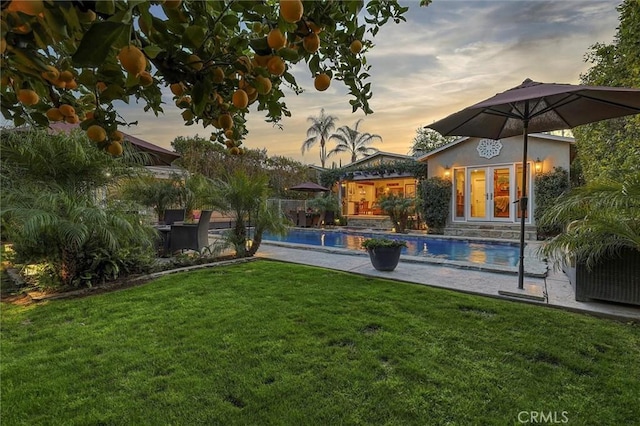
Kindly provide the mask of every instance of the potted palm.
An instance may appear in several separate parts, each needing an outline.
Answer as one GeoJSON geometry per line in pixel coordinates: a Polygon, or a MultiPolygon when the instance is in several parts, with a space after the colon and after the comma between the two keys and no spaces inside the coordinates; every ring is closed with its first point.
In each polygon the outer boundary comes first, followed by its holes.
{"type": "Polygon", "coordinates": [[[386,238],[370,238],[362,242],[362,247],[366,249],[369,255],[372,264],[376,270],[383,271],[393,271],[398,264],[402,248],[407,246],[406,241],[386,238]]]}
{"type": "Polygon", "coordinates": [[[609,181],[591,182],[560,197],[545,212],[540,221],[540,226],[549,226],[566,225],[565,231],[548,241],[540,250],[541,254],[556,265],[562,265],[574,288],[576,301],[585,301],[595,299],[640,305],[640,173],[636,173],[620,182],[609,181]]]}

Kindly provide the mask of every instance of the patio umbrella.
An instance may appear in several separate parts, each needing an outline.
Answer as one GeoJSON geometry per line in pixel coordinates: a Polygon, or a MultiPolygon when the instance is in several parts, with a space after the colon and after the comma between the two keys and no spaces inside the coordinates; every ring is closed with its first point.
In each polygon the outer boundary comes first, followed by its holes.
{"type": "Polygon", "coordinates": [[[287,189],[292,190],[306,192],[326,192],[330,191],[330,189],[322,186],[313,182],[303,182],[303,183],[290,187],[287,189]]]}
{"type": "Polygon", "coordinates": [[[523,290],[524,268],[524,241],[525,215],[528,201],[526,184],[527,168],[527,148],[529,132],[542,132],[570,128],[602,120],[640,113],[640,89],[547,83],[541,83],[526,79],[522,84],[455,113],[426,127],[433,129],[445,136],[471,136],[495,139],[500,139],[523,134],[523,157],[522,196],[518,202],[521,210],[519,271],[518,288],[523,290]]]}

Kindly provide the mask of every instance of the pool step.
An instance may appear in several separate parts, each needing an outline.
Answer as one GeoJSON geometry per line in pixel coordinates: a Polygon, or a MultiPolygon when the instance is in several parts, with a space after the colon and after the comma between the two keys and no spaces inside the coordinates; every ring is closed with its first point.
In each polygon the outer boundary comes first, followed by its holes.
{"type": "MultiPolygon", "coordinates": [[[[520,224],[473,223],[456,223],[450,224],[444,229],[444,235],[453,236],[490,238],[503,239],[509,239],[518,240],[520,237],[520,224]]],[[[525,240],[536,240],[537,236],[536,225],[525,225],[525,240]]]]}

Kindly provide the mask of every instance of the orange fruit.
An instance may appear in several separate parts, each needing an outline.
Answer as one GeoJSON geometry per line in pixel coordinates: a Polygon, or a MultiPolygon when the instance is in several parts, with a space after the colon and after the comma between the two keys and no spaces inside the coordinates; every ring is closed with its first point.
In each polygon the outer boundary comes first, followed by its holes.
{"type": "Polygon", "coordinates": [[[311,33],[303,38],[303,47],[307,52],[311,53],[315,53],[319,48],[320,44],[320,40],[319,36],[315,33],[311,33]]]}
{"type": "Polygon", "coordinates": [[[180,108],[188,108],[191,104],[191,97],[189,96],[181,96],[176,102],[176,106],[178,106],[180,108]]]}
{"type": "Polygon", "coordinates": [[[229,129],[224,132],[225,136],[229,139],[233,139],[234,131],[230,129],[229,129]]]}
{"type": "Polygon", "coordinates": [[[59,75],[58,79],[63,82],[67,83],[73,80],[74,80],[74,76],[72,72],[67,70],[66,71],[62,71],[59,75]]]}
{"type": "Polygon", "coordinates": [[[88,113],[87,111],[85,118],[88,120],[93,119],[95,116],[95,112],[93,111],[89,111],[88,113]]]}
{"type": "Polygon", "coordinates": [[[259,93],[255,89],[250,93],[248,95],[248,100],[249,104],[251,104],[257,100],[259,93]]]}
{"type": "Polygon", "coordinates": [[[70,124],[76,124],[80,122],[79,116],[76,114],[75,114],[71,116],[65,116],[65,122],[69,123],[70,124]]]}
{"type": "Polygon", "coordinates": [[[147,87],[153,84],[153,78],[149,72],[147,71],[142,71],[138,77],[138,81],[141,86],[146,87],[147,87]]]}
{"type": "Polygon", "coordinates": [[[99,93],[101,93],[105,90],[107,89],[107,85],[103,82],[101,81],[96,83],[96,89],[97,89],[99,93]]]}
{"type": "Polygon", "coordinates": [[[249,97],[250,97],[254,94],[258,92],[257,91],[255,87],[248,84],[246,84],[243,88],[249,97]]]}
{"type": "Polygon", "coordinates": [[[280,76],[284,73],[285,69],[285,64],[283,60],[279,57],[275,56],[269,60],[267,64],[267,68],[271,74],[278,76],[280,76]]]}
{"type": "Polygon", "coordinates": [[[179,96],[183,95],[185,88],[183,84],[179,82],[180,83],[174,83],[170,85],[170,90],[174,95],[179,96]]]}
{"type": "Polygon", "coordinates": [[[248,97],[247,93],[243,90],[241,89],[237,89],[234,93],[232,97],[232,102],[235,107],[239,109],[243,109],[247,107],[248,103],[248,97]]]}
{"type": "Polygon", "coordinates": [[[219,126],[225,130],[231,129],[233,126],[233,120],[230,114],[223,114],[218,117],[219,126]]]}
{"type": "Polygon", "coordinates": [[[120,142],[114,141],[107,147],[107,151],[112,155],[118,157],[116,156],[121,156],[123,152],[123,148],[120,142]]]}
{"type": "Polygon", "coordinates": [[[314,81],[314,86],[316,90],[321,91],[325,91],[330,85],[331,80],[329,76],[324,73],[322,73],[317,75],[314,81]]]}
{"type": "Polygon", "coordinates": [[[18,97],[19,102],[26,106],[30,106],[35,105],[39,102],[39,98],[38,94],[34,91],[29,89],[20,89],[17,94],[17,99],[18,97]]]}
{"type": "Polygon", "coordinates": [[[219,67],[215,67],[212,71],[213,76],[212,79],[214,83],[220,83],[224,81],[225,75],[223,69],[219,67]]]}
{"type": "Polygon", "coordinates": [[[229,140],[225,141],[225,144],[227,148],[231,148],[235,146],[235,141],[231,140],[230,138],[229,140]]]}
{"type": "Polygon", "coordinates": [[[234,146],[229,149],[229,154],[234,155],[239,155],[240,153],[240,149],[238,147],[234,146]]]}
{"type": "Polygon", "coordinates": [[[102,127],[98,125],[91,125],[86,131],[87,135],[89,139],[95,142],[102,142],[106,139],[107,135],[105,129],[102,127]]]}
{"type": "Polygon", "coordinates": [[[280,0],[280,16],[287,22],[291,23],[295,23],[299,21],[302,17],[304,10],[301,0],[280,0]]]}
{"type": "Polygon", "coordinates": [[[255,80],[257,92],[262,95],[266,95],[267,94],[271,91],[272,85],[271,80],[267,78],[261,76],[257,76],[255,80]]]}
{"type": "Polygon", "coordinates": [[[199,56],[193,54],[188,57],[186,64],[190,66],[194,70],[198,71],[202,69],[204,65],[203,62],[199,56]]]}
{"type": "Polygon", "coordinates": [[[63,121],[65,117],[64,116],[60,111],[58,108],[50,108],[45,114],[47,118],[51,121],[63,121]]]}
{"type": "Polygon", "coordinates": [[[113,131],[110,135],[110,140],[113,141],[122,142],[124,139],[124,134],[121,132],[117,130],[115,131],[113,131]]]}
{"type": "Polygon", "coordinates": [[[138,76],[141,72],[145,70],[147,62],[145,57],[142,51],[136,47],[131,45],[129,45],[122,48],[117,56],[123,68],[128,72],[136,76],[138,76]]]}
{"type": "Polygon", "coordinates": [[[73,107],[70,105],[66,104],[62,104],[59,108],[60,112],[66,117],[70,117],[75,115],[76,113],[74,107],[73,107]]]}
{"type": "Polygon", "coordinates": [[[44,11],[44,5],[42,0],[14,0],[9,3],[7,9],[8,11],[21,12],[30,16],[36,16],[44,11]]]}
{"type": "Polygon", "coordinates": [[[240,56],[236,61],[237,65],[239,66],[241,71],[251,72],[252,66],[251,64],[251,60],[246,56],[240,56]]]}
{"type": "Polygon", "coordinates": [[[362,49],[363,45],[361,41],[359,40],[354,40],[350,45],[350,51],[354,54],[359,54],[362,49]]]}
{"type": "Polygon", "coordinates": [[[65,88],[69,90],[74,90],[78,88],[78,84],[75,79],[69,82],[65,83],[65,88]]]}
{"type": "Polygon", "coordinates": [[[259,55],[255,55],[254,60],[255,64],[258,66],[266,67],[268,63],[268,61],[274,56],[270,55],[267,55],[263,56],[259,55]]]}
{"type": "Polygon", "coordinates": [[[273,28],[269,33],[267,37],[267,42],[270,48],[277,50],[285,46],[286,44],[286,38],[282,32],[277,28],[273,28]]]}
{"type": "Polygon", "coordinates": [[[59,79],[60,73],[55,67],[51,66],[46,66],[46,71],[41,72],[41,76],[45,79],[51,82],[53,82],[59,79]]]}

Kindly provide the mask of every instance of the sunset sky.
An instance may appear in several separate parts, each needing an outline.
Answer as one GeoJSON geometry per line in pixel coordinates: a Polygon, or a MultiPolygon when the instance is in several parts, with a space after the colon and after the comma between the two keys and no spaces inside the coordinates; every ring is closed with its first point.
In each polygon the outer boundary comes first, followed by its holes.
{"type": "MultiPolygon", "coordinates": [[[[373,145],[383,151],[407,154],[418,128],[519,84],[527,78],[540,82],[578,83],[580,75],[591,66],[583,59],[593,43],[612,43],[618,23],[617,1],[589,0],[542,1],[534,0],[434,0],[431,6],[420,8],[417,1],[401,0],[401,4],[409,7],[405,23],[385,25],[374,40],[375,46],[368,54],[373,94],[371,104],[374,114],[366,116],[360,111],[352,115],[347,90],[336,80],[326,92],[316,92],[309,72],[304,63],[297,65],[292,72],[305,92],[298,96],[286,91],[286,102],[293,116],[282,120],[283,131],[264,121],[264,114],[253,110],[248,115],[249,134],[243,145],[249,148],[266,148],[269,155],[283,155],[308,164],[319,164],[319,146],[302,155],[301,148],[308,126],[307,117],[319,114],[321,108],[339,118],[338,125],[353,125],[360,118],[364,118],[360,130],[383,136],[383,142],[373,145]]],[[[167,88],[164,95],[165,114],[156,119],[152,113],[143,113],[141,104],[121,110],[126,121],[139,121],[139,125],[124,131],[167,148],[175,137],[196,135],[208,137],[211,131],[199,125],[185,126],[167,88]]],[[[329,158],[328,167],[332,161],[348,163],[347,155],[329,158]]]]}

